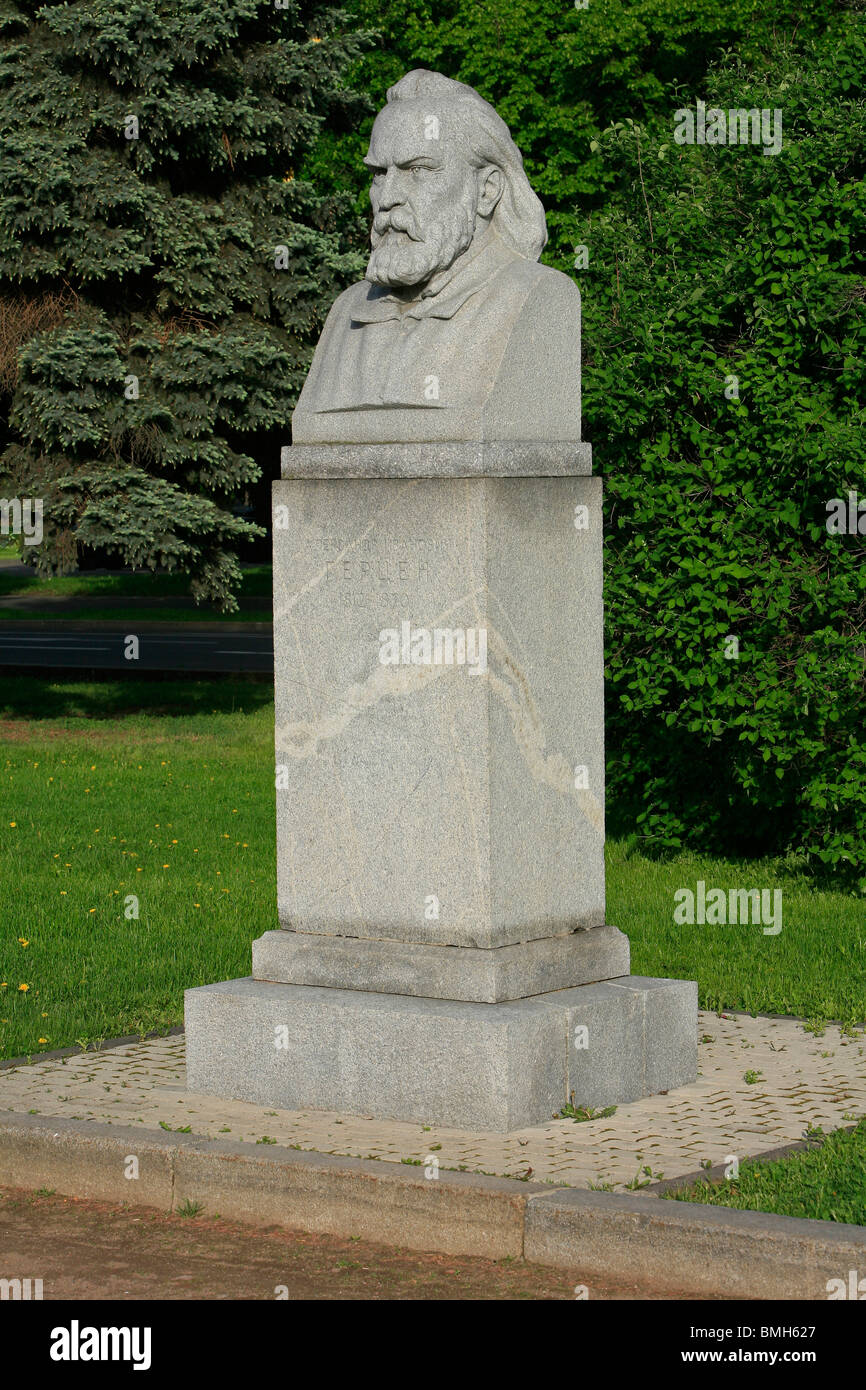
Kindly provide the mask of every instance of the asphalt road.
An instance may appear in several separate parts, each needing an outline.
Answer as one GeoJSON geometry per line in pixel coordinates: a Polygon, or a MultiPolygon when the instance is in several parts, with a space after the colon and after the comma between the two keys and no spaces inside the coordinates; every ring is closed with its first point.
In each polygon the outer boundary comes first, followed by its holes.
{"type": "Polygon", "coordinates": [[[132,642],[128,624],[125,628],[83,623],[31,624],[20,621],[0,625],[0,668],[104,669],[129,671],[262,672],[273,672],[273,641],[271,631],[220,625],[208,630],[185,624],[150,629],[140,624],[132,642]]]}

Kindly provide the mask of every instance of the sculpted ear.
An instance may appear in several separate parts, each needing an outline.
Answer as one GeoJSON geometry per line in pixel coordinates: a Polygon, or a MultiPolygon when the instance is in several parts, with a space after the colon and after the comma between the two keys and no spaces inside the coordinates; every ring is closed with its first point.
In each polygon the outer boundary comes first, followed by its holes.
{"type": "Polygon", "coordinates": [[[483,217],[488,217],[492,214],[502,195],[504,187],[504,179],[501,169],[494,165],[488,165],[476,171],[477,203],[477,213],[483,217]]]}

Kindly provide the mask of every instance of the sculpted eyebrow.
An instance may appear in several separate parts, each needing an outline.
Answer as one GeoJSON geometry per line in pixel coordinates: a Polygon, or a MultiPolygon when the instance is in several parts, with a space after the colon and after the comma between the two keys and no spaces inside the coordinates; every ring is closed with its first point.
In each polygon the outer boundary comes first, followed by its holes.
{"type": "MultiPolygon", "coordinates": [[[[429,156],[419,155],[395,163],[395,167],[402,169],[421,166],[431,168],[441,168],[441,162],[429,156]]],[[[385,173],[388,166],[381,165],[372,160],[366,158],[362,161],[372,173],[385,173]]]]}

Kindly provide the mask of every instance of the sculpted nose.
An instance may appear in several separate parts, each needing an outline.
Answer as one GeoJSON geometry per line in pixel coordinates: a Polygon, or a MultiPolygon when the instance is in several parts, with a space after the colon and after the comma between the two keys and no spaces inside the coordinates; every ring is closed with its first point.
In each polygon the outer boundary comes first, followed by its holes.
{"type": "Polygon", "coordinates": [[[378,205],[381,210],[387,210],[396,206],[405,200],[403,194],[399,186],[398,169],[389,169],[376,190],[378,205]]]}

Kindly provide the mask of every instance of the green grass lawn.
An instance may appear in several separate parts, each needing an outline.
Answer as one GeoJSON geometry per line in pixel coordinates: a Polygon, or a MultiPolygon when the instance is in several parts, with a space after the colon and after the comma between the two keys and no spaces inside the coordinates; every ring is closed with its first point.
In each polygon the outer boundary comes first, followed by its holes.
{"type": "MultiPolygon", "coordinates": [[[[153,597],[190,596],[189,578],[182,573],[142,571],[102,574],[85,572],[59,577],[43,577],[35,574],[23,575],[0,572],[0,597],[29,595],[97,598],[101,596],[122,597],[153,597]]],[[[244,567],[240,596],[265,598],[269,607],[272,594],[272,569],[268,564],[244,567]]],[[[4,552],[9,558],[9,549],[4,552]]]]}
{"type": "MultiPolygon", "coordinates": [[[[235,613],[224,614],[207,604],[183,607],[171,604],[171,599],[189,599],[189,579],[181,574],[148,571],[105,574],[84,573],[54,578],[6,573],[0,567],[0,621],[59,620],[63,618],[126,622],[143,620],[177,622],[272,621],[272,571],[269,565],[257,565],[244,568],[239,598],[262,600],[235,613]],[[81,606],[82,599],[90,606],[98,599],[130,599],[129,605],[111,607],[81,606]],[[135,605],[138,598],[161,599],[165,605],[152,609],[135,605]],[[32,601],[25,608],[7,606],[6,599],[23,597],[32,601]],[[51,603],[56,598],[64,600],[62,606],[51,603]]],[[[10,552],[0,550],[0,557],[10,558],[10,552]]]]}
{"type": "MultiPolygon", "coordinates": [[[[0,837],[0,1055],[11,1056],[180,1023],[184,987],[249,973],[251,940],[276,925],[272,688],[254,680],[53,682],[24,678],[0,684],[2,811],[0,837]],[[139,917],[127,916],[130,894],[138,899],[139,917]]],[[[608,918],[631,937],[634,973],[697,978],[704,1007],[797,1014],[808,1018],[863,1022],[866,955],[866,902],[849,895],[817,890],[807,879],[786,876],[770,864],[732,863],[686,856],[664,863],[653,862],[613,841],[608,845],[608,918]],[[673,921],[674,891],[701,878],[710,886],[783,887],[784,916],[781,934],[767,937],[759,926],[677,926],[673,921]]]]}
{"type": "Polygon", "coordinates": [[[737,1179],[711,1185],[700,1183],[682,1192],[662,1194],[676,1200],[862,1225],[866,1220],[866,1122],[865,1118],[851,1131],[840,1130],[821,1136],[815,1148],[772,1161],[748,1160],[741,1165],[737,1179]]]}
{"type": "Polygon", "coordinates": [[[866,897],[818,889],[808,876],[787,873],[771,861],[738,861],[684,854],[666,862],[654,862],[639,855],[629,856],[624,842],[607,841],[608,920],[625,930],[631,941],[633,973],[698,979],[702,1008],[796,1015],[809,1019],[862,1023],[866,1017],[866,897]],[[765,935],[761,925],[679,925],[673,920],[674,892],[683,887],[694,892],[699,879],[709,887],[782,889],[782,929],[778,935],[765,935]]]}

